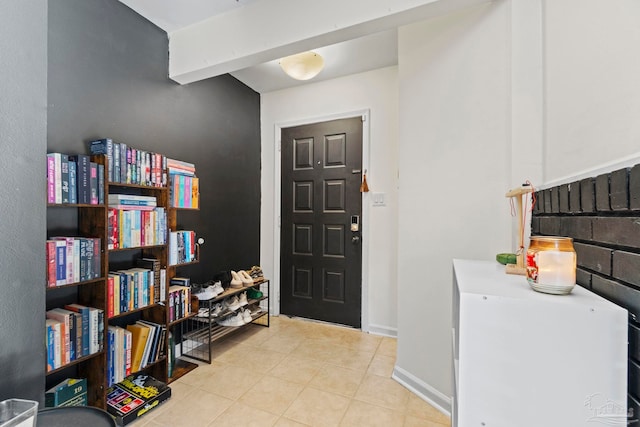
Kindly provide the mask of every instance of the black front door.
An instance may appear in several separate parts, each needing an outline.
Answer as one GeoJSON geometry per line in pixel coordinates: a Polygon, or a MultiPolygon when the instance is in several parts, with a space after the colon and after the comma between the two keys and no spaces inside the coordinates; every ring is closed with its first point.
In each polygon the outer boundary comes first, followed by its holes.
{"type": "Polygon", "coordinates": [[[282,129],[281,138],[281,313],[357,327],[361,326],[361,213],[362,206],[360,188],[362,173],[362,117],[357,117],[282,129]]]}

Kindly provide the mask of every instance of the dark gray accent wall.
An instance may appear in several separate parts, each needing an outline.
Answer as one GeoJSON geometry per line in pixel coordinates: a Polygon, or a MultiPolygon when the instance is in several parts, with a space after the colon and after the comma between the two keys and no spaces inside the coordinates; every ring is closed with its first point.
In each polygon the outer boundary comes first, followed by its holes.
{"type": "Polygon", "coordinates": [[[44,348],[44,309],[45,291],[43,279],[45,268],[43,243],[45,238],[45,192],[44,181],[46,141],[47,0],[18,1],[0,0],[0,26],[2,34],[0,38],[0,148],[2,152],[0,172],[0,273],[0,400],[15,397],[43,401],[45,356],[44,348]]]}
{"type": "Polygon", "coordinates": [[[537,192],[537,198],[532,219],[532,234],[545,235],[556,235],[572,237],[577,255],[577,283],[582,286],[627,309],[629,313],[629,349],[628,404],[637,418],[640,407],[640,204],[635,203],[640,196],[640,165],[630,167],[537,192]],[[554,209],[556,198],[557,194],[558,208],[554,209]]]}
{"type": "MultiPolygon", "coordinates": [[[[178,272],[197,281],[207,280],[218,270],[248,268],[259,262],[260,160],[260,95],[228,75],[182,86],[168,79],[168,39],[167,34],[116,0],[58,0],[49,3],[48,152],[86,153],[86,141],[107,137],[136,148],[163,153],[170,157],[195,163],[201,190],[201,210],[197,212],[181,212],[178,216],[180,225],[185,229],[192,229],[207,241],[201,249],[201,263],[178,272]]],[[[220,39],[211,43],[224,43],[220,39]]]]}

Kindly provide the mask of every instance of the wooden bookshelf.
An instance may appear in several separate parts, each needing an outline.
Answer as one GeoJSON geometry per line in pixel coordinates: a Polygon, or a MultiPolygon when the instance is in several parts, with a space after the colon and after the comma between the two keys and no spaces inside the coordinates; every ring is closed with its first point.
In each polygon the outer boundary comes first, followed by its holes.
{"type": "MultiPolygon", "coordinates": [[[[191,208],[175,208],[170,206],[168,186],[152,186],[108,181],[108,173],[109,163],[106,155],[90,156],[91,161],[104,167],[103,204],[53,203],[47,202],[47,209],[55,210],[56,222],[67,215],[70,223],[75,219],[75,236],[101,238],[100,249],[99,277],[53,287],[47,287],[47,309],[62,307],[66,304],[76,303],[103,310],[104,314],[103,350],[96,353],[82,356],[64,365],[51,370],[46,375],[46,390],[66,378],[87,378],[89,405],[106,409],[106,399],[108,388],[108,325],[123,327],[140,319],[162,325],[166,330],[163,346],[158,359],[149,363],[142,371],[165,383],[170,383],[196,368],[196,364],[177,359],[172,374],[169,378],[169,332],[182,321],[193,316],[193,312],[187,314],[184,318],[170,322],[168,308],[170,279],[175,277],[177,267],[196,263],[197,261],[175,266],[168,266],[168,231],[176,230],[179,210],[199,210],[191,208]],[[151,196],[155,197],[157,207],[164,208],[166,216],[165,242],[161,244],[109,250],[109,217],[108,196],[113,193],[151,196]],[[108,290],[109,272],[114,269],[123,269],[125,264],[136,268],[135,262],[136,258],[157,258],[160,262],[160,267],[166,271],[166,283],[163,297],[164,303],[154,302],[113,316],[108,319],[108,290]]],[[[47,232],[48,236],[61,235],[55,225],[50,225],[48,220],[47,232]]],[[[188,305],[193,311],[193,302],[188,305]]],[[[70,227],[65,224],[64,231],[70,227]]],[[[199,261],[199,252],[196,257],[199,261]]]]}

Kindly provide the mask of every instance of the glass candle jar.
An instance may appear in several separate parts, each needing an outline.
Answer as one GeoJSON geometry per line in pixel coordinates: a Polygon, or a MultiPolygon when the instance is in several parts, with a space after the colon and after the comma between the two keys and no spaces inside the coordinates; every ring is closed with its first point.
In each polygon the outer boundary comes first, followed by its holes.
{"type": "Polygon", "coordinates": [[[526,256],[526,273],[529,284],[533,286],[538,285],[557,287],[573,287],[576,282],[576,254],[573,244],[573,239],[568,237],[542,236],[531,236],[530,243],[526,256]]]}

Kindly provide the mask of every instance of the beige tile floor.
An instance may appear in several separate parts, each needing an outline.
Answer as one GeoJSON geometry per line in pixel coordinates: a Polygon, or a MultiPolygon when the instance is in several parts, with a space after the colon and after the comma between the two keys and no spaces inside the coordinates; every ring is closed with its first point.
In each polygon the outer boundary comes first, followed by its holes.
{"type": "Polygon", "coordinates": [[[367,334],[356,330],[280,316],[271,318],[270,328],[252,325],[213,344],[213,363],[205,364],[171,384],[172,398],[130,426],[136,427],[277,426],[358,426],[375,427],[412,426],[437,427],[450,426],[450,419],[409,391],[391,378],[396,352],[396,339],[367,334]]]}

